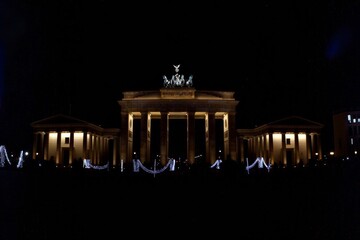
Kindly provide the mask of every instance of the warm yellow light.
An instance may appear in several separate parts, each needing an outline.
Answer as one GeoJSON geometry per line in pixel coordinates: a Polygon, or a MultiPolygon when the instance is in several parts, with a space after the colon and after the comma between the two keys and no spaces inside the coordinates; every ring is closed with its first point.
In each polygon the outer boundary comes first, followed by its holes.
{"type": "Polygon", "coordinates": [[[332,151],[331,150],[330,155],[334,155],[334,152],[332,151]]]}

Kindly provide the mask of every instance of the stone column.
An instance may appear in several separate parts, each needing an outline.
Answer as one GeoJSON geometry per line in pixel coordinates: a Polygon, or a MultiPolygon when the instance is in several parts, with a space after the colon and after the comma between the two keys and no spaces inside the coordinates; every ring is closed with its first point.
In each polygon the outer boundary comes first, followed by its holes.
{"type": "Polygon", "coordinates": [[[169,125],[168,121],[169,121],[167,112],[161,112],[161,116],[160,131],[161,131],[160,136],[160,142],[161,140],[160,149],[160,160],[162,165],[164,165],[167,163],[168,159],[168,146],[169,138],[168,140],[169,125]]]}
{"type": "Polygon", "coordinates": [[[208,115],[208,144],[207,161],[211,164],[213,164],[216,160],[216,135],[215,137],[216,131],[215,118],[215,114],[214,112],[210,112],[206,115],[208,115]]]}
{"type": "Polygon", "coordinates": [[[101,160],[102,162],[103,158],[102,160],[103,157],[104,151],[104,137],[99,135],[98,138],[99,142],[98,140],[98,164],[102,164],[101,160]]]}
{"type": "Polygon", "coordinates": [[[205,117],[205,145],[206,157],[206,161],[209,162],[210,156],[209,158],[210,153],[209,144],[209,126],[208,115],[206,112],[205,117]]]}
{"type": "Polygon", "coordinates": [[[299,141],[298,134],[300,133],[296,132],[294,133],[295,137],[294,135],[295,139],[295,160],[296,164],[299,164],[300,160],[299,147],[299,141]]]}
{"type": "Polygon", "coordinates": [[[286,165],[287,164],[286,151],[286,137],[285,133],[282,133],[281,135],[282,139],[281,137],[282,147],[282,163],[286,165]]]}
{"type": "Polygon", "coordinates": [[[100,161],[102,156],[102,152],[103,140],[102,136],[98,135],[97,136],[97,148],[96,146],[97,152],[97,164],[99,165],[103,164],[100,161]]]}
{"type": "Polygon", "coordinates": [[[254,160],[256,155],[254,147],[254,142],[256,137],[250,137],[249,140],[249,146],[250,152],[249,150],[249,155],[248,157],[250,158],[254,158],[254,160]]]}
{"type": "Polygon", "coordinates": [[[274,153],[273,138],[273,133],[270,132],[269,135],[269,155],[270,161],[272,165],[275,163],[274,157],[274,153]]]}
{"type": "Polygon", "coordinates": [[[133,114],[131,113],[128,118],[128,151],[127,149],[128,154],[127,159],[129,159],[131,162],[133,155],[133,120],[134,122],[133,114]]]}
{"type": "Polygon", "coordinates": [[[255,159],[259,157],[260,153],[259,146],[259,136],[255,136],[254,140],[255,142],[254,146],[255,152],[255,159]]]}
{"type": "MultiPolygon", "coordinates": [[[[228,127],[229,135],[228,133],[229,139],[229,149],[230,159],[233,160],[237,160],[236,145],[236,116],[235,112],[231,112],[229,113],[228,114],[228,127]]],[[[227,157],[226,155],[225,157],[227,157]]]]}
{"type": "Polygon", "coordinates": [[[49,134],[50,133],[46,132],[44,134],[44,155],[43,159],[45,160],[49,160],[49,155],[48,157],[49,153],[48,154],[49,146],[49,134]]]}
{"type": "Polygon", "coordinates": [[[89,135],[89,143],[88,154],[87,158],[93,160],[93,135],[91,132],[89,135]]]}
{"type": "Polygon", "coordinates": [[[56,164],[59,165],[60,163],[60,159],[61,143],[61,131],[58,131],[57,134],[56,150],[56,164]]]}
{"type": "Polygon", "coordinates": [[[87,131],[84,131],[83,134],[83,148],[82,153],[83,159],[87,159],[88,158],[87,153],[87,131]]]}
{"type": "Polygon", "coordinates": [[[149,161],[151,157],[151,114],[148,114],[147,117],[147,152],[146,159],[149,161]]]}
{"type": "Polygon", "coordinates": [[[253,155],[255,155],[253,149],[253,141],[254,137],[249,137],[248,140],[248,156],[245,158],[253,158],[253,155]]]}
{"type": "Polygon", "coordinates": [[[226,159],[227,159],[228,156],[230,156],[229,147],[229,122],[228,115],[226,112],[223,116],[222,121],[223,119],[223,149],[224,147],[223,152],[223,158],[226,159]]]}
{"type": "MultiPolygon", "coordinates": [[[[261,135],[259,137],[259,153],[260,151],[259,156],[260,156],[264,158],[264,154],[263,141],[263,137],[265,136],[261,135]]],[[[266,160],[265,158],[264,160],[266,160]]]]}
{"type": "Polygon", "coordinates": [[[306,133],[306,140],[307,152],[307,156],[306,163],[307,163],[310,161],[308,160],[312,158],[311,149],[311,137],[310,133],[306,133]]]}
{"type": "Polygon", "coordinates": [[[141,112],[140,127],[140,157],[139,155],[140,161],[142,161],[143,162],[147,160],[147,150],[148,152],[147,146],[147,142],[148,120],[148,113],[146,112],[141,112]]]}
{"type": "Polygon", "coordinates": [[[108,161],[107,142],[107,138],[106,138],[103,136],[99,136],[100,140],[100,146],[99,150],[100,148],[99,157],[99,162],[100,164],[104,164],[108,161]]]}
{"type": "Polygon", "coordinates": [[[129,134],[129,113],[127,112],[121,112],[121,123],[120,148],[120,158],[125,162],[129,162],[131,161],[131,157],[129,160],[128,156],[129,134]]]}
{"type": "Polygon", "coordinates": [[[263,154],[264,154],[263,156],[265,161],[270,161],[269,159],[268,148],[267,137],[266,133],[263,137],[263,154]]]}
{"type": "Polygon", "coordinates": [[[99,163],[100,149],[100,142],[101,140],[99,135],[95,135],[95,144],[94,148],[95,150],[95,154],[96,164],[99,165],[100,161],[99,163]]]}
{"type": "Polygon", "coordinates": [[[312,133],[310,134],[311,138],[311,158],[314,159],[315,159],[315,151],[316,147],[315,149],[314,133],[312,133]]]}
{"type": "Polygon", "coordinates": [[[97,164],[97,157],[96,159],[97,153],[97,135],[95,134],[93,134],[93,138],[91,154],[91,159],[93,164],[97,164]]]}
{"type": "Polygon", "coordinates": [[[74,143],[74,131],[71,131],[70,134],[69,150],[69,160],[68,160],[70,167],[72,164],[73,159],[74,143]]]}
{"type": "Polygon", "coordinates": [[[193,164],[195,161],[195,113],[193,112],[188,112],[187,117],[187,158],[190,164],[193,164]]]}
{"type": "Polygon", "coordinates": [[[102,164],[101,160],[102,161],[103,160],[104,152],[104,137],[99,135],[98,138],[99,142],[98,140],[98,164],[102,164]]]}

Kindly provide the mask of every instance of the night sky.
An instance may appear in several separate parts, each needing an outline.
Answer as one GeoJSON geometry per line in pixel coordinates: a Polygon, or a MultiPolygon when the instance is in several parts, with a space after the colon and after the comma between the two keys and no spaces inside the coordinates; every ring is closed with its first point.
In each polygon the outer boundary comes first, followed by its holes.
{"type": "Polygon", "coordinates": [[[32,132],[30,123],[59,113],[67,114],[104,127],[120,127],[120,108],[117,101],[121,99],[123,91],[156,90],[162,87],[163,75],[170,77],[174,72],[173,64],[181,64],[180,73],[186,76],[193,75],[194,87],[199,90],[215,90],[234,91],[238,103],[237,128],[251,128],[292,115],[300,116],[325,124],[323,146],[326,150],[332,147],[332,115],[334,111],[360,108],[359,90],[360,62],[360,4],[355,1],[294,1],[274,3],[270,1],[228,1],[207,1],[201,4],[184,1],[167,1],[163,3],[95,0],[86,1],[64,0],[40,1],[0,1],[0,145],[5,145],[9,152],[32,148],[32,132]]]}

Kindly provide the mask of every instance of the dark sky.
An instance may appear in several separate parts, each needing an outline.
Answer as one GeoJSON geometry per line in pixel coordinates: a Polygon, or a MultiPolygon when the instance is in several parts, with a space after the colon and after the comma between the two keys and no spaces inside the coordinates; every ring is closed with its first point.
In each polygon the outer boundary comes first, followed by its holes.
{"type": "Polygon", "coordinates": [[[194,87],[200,90],[215,90],[234,91],[236,99],[240,101],[238,107],[237,128],[250,128],[291,115],[298,115],[325,124],[325,148],[331,143],[332,133],[332,113],[340,109],[360,107],[359,89],[360,44],[360,4],[355,1],[294,1],[274,3],[270,1],[228,1],[205,1],[201,4],[196,4],[192,1],[167,1],[161,4],[152,2],[91,0],[87,1],[63,0],[41,1],[7,0],[0,3],[0,144],[15,150],[27,148],[32,145],[31,122],[59,113],[67,114],[106,127],[119,127],[120,108],[117,101],[121,99],[123,91],[136,90],[154,90],[162,88],[162,75],[171,76],[174,72],[173,64],[181,64],[180,72],[186,76],[193,75],[194,87]]]}

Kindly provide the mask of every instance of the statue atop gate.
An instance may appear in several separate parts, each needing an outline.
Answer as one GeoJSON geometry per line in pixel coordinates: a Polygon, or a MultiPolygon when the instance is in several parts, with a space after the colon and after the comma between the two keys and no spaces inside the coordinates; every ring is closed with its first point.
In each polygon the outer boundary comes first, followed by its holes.
{"type": "Polygon", "coordinates": [[[163,83],[165,88],[186,87],[191,87],[193,83],[192,81],[193,77],[191,74],[188,79],[185,79],[184,75],[181,75],[177,72],[179,72],[180,64],[177,65],[173,65],[175,69],[175,75],[172,75],[171,79],[169,81],[168,78],[164,75],[163,77],[164,83],[163,83]]]}

